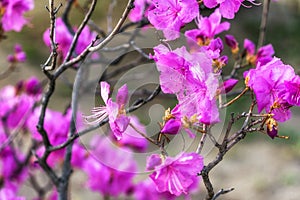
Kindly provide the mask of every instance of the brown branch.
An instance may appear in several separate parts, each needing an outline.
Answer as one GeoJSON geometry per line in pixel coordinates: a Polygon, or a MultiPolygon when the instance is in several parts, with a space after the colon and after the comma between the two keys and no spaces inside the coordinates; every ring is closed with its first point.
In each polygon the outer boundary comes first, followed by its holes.
{"type": "Polygon", "coordinates": [[[262,46],[263,46],[265,39],[267,23],[269,11],[270,5],[270,0],[264,0],[262,15],[260,27],[260,30],[258,42],[257,49],[261,47],[262,46]]]}
{"type": "Polygon", "coordinates": [[[57,44],[55,40],[55,29],[56,15],[62,5],[61,3],[57,8],[54,5],[54,0],[49,0],[49,7],[46,7],[47,11],[48,10],[50,17],[50,31],[49,35],[51,46],[51,53],[48,59],[44,65],[42,66],[43,68],[43,70],[50,71],[55,69],[57,60],[57,55],[58,57],[57,50],[57,44]]]}
{"type": "Polygon", "coordinates": [[[74,51],[80,35],[82,32],[84,28],[87,24],[91,17],[97,4],[97,0],[93,0],[89,10],[88,11],[83,20],[78,29],[74,35],[70,48],[65,59],[65,62],[69,60],[70,60],[71,57],[74,51]]]}

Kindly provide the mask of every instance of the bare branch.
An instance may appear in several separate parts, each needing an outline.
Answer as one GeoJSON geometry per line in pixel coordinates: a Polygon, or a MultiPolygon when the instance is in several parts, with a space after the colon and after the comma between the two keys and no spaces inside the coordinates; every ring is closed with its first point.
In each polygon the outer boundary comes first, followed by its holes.
{"type": "Polygon", "coordinates": [[[265,39],[266,31],[268,16],[269,13],[270,3],[272,1],[268,0],[264,0],[262,15],[260,29],[259,39],[258,42],[257,49],[261,47],[264,43],[265,39]]]}

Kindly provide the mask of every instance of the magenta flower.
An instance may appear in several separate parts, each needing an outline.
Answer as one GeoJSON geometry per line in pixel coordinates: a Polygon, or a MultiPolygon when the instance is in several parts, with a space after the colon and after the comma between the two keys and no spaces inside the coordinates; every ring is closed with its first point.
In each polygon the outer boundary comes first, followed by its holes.
{"type": "MultiPolygon", "coordinates": [[[[73,37],[69,31],[61,18],[57,18],[56,22],[55,33],[55,40],[58,44],[58,52],[62,59],[65,58],[68,52],[73,39],[73,37]]],[[[81,35],[79,38],[75,51],[76,54],[80,54],[90,43],[94,38],[95,38],[96,34],[90,31],[90,29],[86,26],[81,33],[81,35]]],[[[49,36],[49,29],[48,29],[44,32],[43,36],[43,40],[45,44],[49,47],[51,47],[51,42],[49,36]]],[[[75,27],[73,31],[76,31],[75,27]]]]}
{"type": "Polygon", "coordinates": [[[128,18],[133,22],[137,22],[143,19],[144,16],[147,16],[149,10],[154,8],[154,7],[151,0],[138,0],[134,1],[134,7],[130,12],[128,18]]]}
{"type": "Polygon", "coordinates": [[[191,22],[194,18],[198,16],[199,12],[199,6],[196,0],[153,0],[153,4],[155,7],[151,10],[149,10],[148,14],[148,18],[151,24],[158,30],[162,30],[167,40],[174,40],[180,36],[180,28],[187,23],[191,22]]]}
{"type": "Polygon", "coordinates": [[[235,15],[235,13],[237,13],[241,5],[244,0],[203,0],[204,5],[209,8],[213,8],[219,5],[220,12],[223,17],[229,19],[233,19],[235,15]]]}
{"type": "MultiPolygon", "coordinates": [[[[66,57],[68,51],[71,44],[73,38],[71,34],[65,25],[61,18],[57,18],[56,22],[55,31],[55,39],[58,44],[58,49],[57,49],[59,53],[63,58],[66,57]]],[[[49,29],[48,29],[44,32],[43,36],[43,40],[45,44],[49,47],[51,47],[51,42],[49,36],[49,29]]]]}
{"type": "Polygon", "coordinates": [[[90,124],[97,124],[103,121],[104,119],[108,117],[111,130],[112,130],[115,137],[119,140],[122,138],[122,134],[127,128],[129,124],[130,120],[130,118],[126,116],[125,106],[128,101],[128,89],[126,85],[124,85],[118,90],[116,98],[116,102],[113,102],[111,98],[108,98],[110,93],[110,85],[106,82],[102,82],[100,83],[101,89],[101,96],[106,106],[102,106],[96,107],[91,110],[92,114],[93,115],[87,116],[85,116],[86,121],[90,124]],[[93,120],[94,118],[94,121],[88,121],[92,119],[93,120]]]}
{"type": "MultiPolygon", "coordinates": [[[[48,135],[51,145],[59,145],[67,140],[69,131],[72,114],[70,109],[64,114],[58,111],[47,109],[46,112],[44,122],[44,127],[48,135]]],[[[26,127],[31,133],[33,138],[38,141],[42,141],[42,138],[36,127],[38,123],[40,112],[41,107],[37,107],[32,113],[27,121],[26,127]]],[[[51,166],[55,166],[63,161],[65,149],[61,149],[53,152],[48,156],[47,163],[51,166]]],[[[82,154],[80,146],[77,149],[78,142],[75,142],[73,146],[73,154],[82,154]]],[[[45,150],[43,145],[37,149],[37,155],[42,156],[45,150]]],[[[82,127],[82,123],[78,116],[76,123],[76,127],[78,130],[82,127]]],[[[77,163],[73,164],[78,166],[77,163]]]]}
{"type": "Polygon", "coordinates": [[[285,86],[285,82],[292,80],[295,76],[294,70],[291,66],[283,64],[281,60],[277,58],[271,59],[273,60],[261,66],[259,62],[256,69],[252,69],[248,72],[246,72],[246,83],[254,92],[257,100],[258,112],[261,112],[264,108],[268,114],[269,111],[276,115],[274,115],[274,119],[281,122],[288,120],[290,117],[290,113],[289,106],[287,102],[283,97],[286,90],[285,86]]]}
{"type": "Polygon", "coordinates": [[[0,199],[3,200],[26,200],[26,198],[18,195],[18,187],[15,185],[9,182],[10,183],[5,183],[5,185],[3,186],[1,186],[0,191],[0,199]]]}
{"type": "Polygon", "coordinates": [[[238,80],[236,79],[230,78],[232,79],[229,79],[223,82],[222,86],[220,88],[220,93],[224,93],[222,94],[230,92],[235,86],[238,82],[238,80]]]}
{"type": "Polygon", "coordinates": [[[32,10],[34,7],[34,1],[32,0],[2,0],[0,3],[0,10],[4,10],[4,13],[0,22],[1,25],[2,23],[2,27],[5,32],[10,31],[15,31],[20,32],[24,25],[28,23],[28,20],[23,17],[23,14],[28,11],[32,10]]]}
{"type": "Polygon", "coordinates": [[[285,89],[281,95],[282,98],[289,104],[295,106],[300,106],[300,78],[297,74],[293,79],[289,80],[287,80],[284,82],[285,86],[285,89]]]}
{"type": "MultiPolygon", "coordinates": [[[[131,148],[133,150],[140,152],[145,152],[147,148],[148,144],[148,141],[135,130],[130,126],[123,132],[122,137],[121,141],[117,139],[115,135],[113,135],[113,139],[114,139],[118,146],[131,148]]],[[[146,134],[146,127],[138,121],[140,120],[135,116],[130,116],[129,119],[130,119],[130,123],[138,130],[141,132],[146,134]]]]}
{"type": "Polygon", "coordinates": [[[26,93],[30,95],[40,95],[42,92],[42,85],[40,81],[35,77],[30,77],[29,79],[24,82],[24,88],[26,93]]]}
{"type": "Polygon", "coordinates": [[[16,52],[12,55],[9,55],[7,58],[7,59],[10,63],[25,62],[26,60],[26,54],[22,49],[21,45],[17,44],[16,44],[14,48],[14,52],[16,52]]]}
{"type": "Polygon", "coordinates": [[[234,54],[238,53],[239,49],[238,45],[239,45],[237,41],[233,35],[226,35],[225,38],[225,43],[231,48],[231,52],[234,54]]]}
{"type": "Polygon", "coordinates": [[[134,187],[134,199],[139,200],[175,200],[177,196],[173,195],[168,192],[164,192],[160,193],[156,190],[154,182],[150,179],[149,178],[139,183],[134,187]]]}
{"type": "Polygon", "coordinates": [[[179,48],[173,51],[169,51],[162,44],[154,48],[155,54],[153,57],[156,62],[157,67],[160,74],[160,84],[163,92],[166,93],[176,94],[179,104],[181,116],[180,118],[186,117],[189,119],[195,115],[198,122],[209,124],[215,123],[219,121],[219,116],[215,97],[218,87],[218,81],[212,69],[212,59],[207,56],[207,54],[200,52],[190,53],[184,48],[186,47],[179,48]]]}
{"type": "Polygon", "coordinates": [[[257,54],[255,54],[255,45],[251,40],[247,39],[245,39],[244,42],[244,48],[246,51],[246,59],[250,64],[257,65],[257,64],[259,61],[261,65],[263,65],[271,61],[275,52],[274,51],[273,46],[270,44],[263,46],[258,49],[257,54]]]}
{"type": "Polygon", "coordinates": [[[100,137],[96,135],[92,140],[90,156],[84,164],[83,170],[87,173],[88,177],[87,185],[91,190],[99,192],[104,195],[116,197],[127,192],[133,185],[132,181],[134,177],[134,173],[136,169],[136,165],[130,153],[125,153],[113,147],[109,142],[109,140],[100,137]]]}
{"type": "Polygon", "coordinates": [[[162,158],[158,155],[153,155],[148,158],[147,163],[147,170],[154,170],[150,177],[155,184],[158,192],[168,192],[174,195],[178,196],[183,193],[188,194],[192,185],[196,182],[198,178],[197,173],[201,172],[203,165],[203,158],[199,154],[193,153],[183,153],[174,158],[170,157],[162,158]],[[161,160],[160,162],[156,161],[160,158],[161,160]]]}
{"type": "Polygon", "coordinates": [[[189,39],[195,42],[199,45],[201,46],[206,45],[208,45],[213,38],[218,34],[229,29],[231,25],[227,22],[225,22],[221,23],[221,15],[219,9],[217,9],[208,17],[202,17],[200,14],[195,20],[198,27],[198,29],[189,30],[185,32],[185,36],[189,39]]]}
{"type": "Polygon", "coordinates": [[[182,125],[180,120],[176,119],[171,119],[166,122],[166,123],[163,127],[161,131],[161,133],[170,134],[177,134],[179,131],[182,125]]]}

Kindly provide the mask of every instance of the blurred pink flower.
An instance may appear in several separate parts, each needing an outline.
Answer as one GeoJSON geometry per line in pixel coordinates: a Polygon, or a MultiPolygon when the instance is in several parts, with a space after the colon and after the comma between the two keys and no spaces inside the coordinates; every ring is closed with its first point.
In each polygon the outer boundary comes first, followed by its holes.
{"type": "MultiPolygon", "coordinates": [[[[72,42],[73,38],[72,34],[69,31],[65,24],[61,18],[57,18],[56,22],[55,31],[55,40],[58,44],[58,52],[62,58],[62,59],[65,58],[68,52],[72,42]]],[[[78,40],[75,50],[75,54],[80,54],[90,43],[96,36],[96,33],[90,31],[89,27],[87,26],[86,26],[81,33],[81,35],[78,40]]],[[[51,42],[49,36],[49,29],[48,29],[44,32],[43,36],[43,40],[45,44],[49,47],[51,47],[51,42]]],[[[75,27],[73,31],[76,31],[75,27]]]]}
{"type": "Polygon", "coordinates": [[[148,12],[149,10],[154,8],[154,5],[152,4],[152,0],[135,0],[134,3],[134,7],[130,12],[128,18],[133,22],[137,22],[143,19],[143,17],[148,15],[148,12]]]}
{"type": "Polygon", "coordinates": [[[0,3],[0,10],[4,11],[1,21],[2,25],[4,31],[15,31],[20,32],[24,25],[28,23],[28,19],[27,21],[23,16],[24,13],[33,9],[34,7],[34,1],[32,0],[2,0],[0,3]]]}
{"type": "Polygon", "coordinates": [[[125,155],[122,150],[114,148],[106,137],[100,137],[96,134],[91,141],[91,147],[90,156],[84,164],[83,169],[88,176],[87,186],[93,191],[99,192],[105,196],[105,195],[116,197],[127,192],[133,185],[133,180],[135,173],[136,169],[136,165],[131,154],[127,152],[125,155]]]}
{"type": "MultiPolygon", "coordinates": [[[[135,130],[130,126],[129,125],[125,131],[124,131],[122,135],[122,139],[118,140],[114,134],[113,135],[112,134],[113,138],[117,144],[118,145],[122,147],[127,147],[138,152],[145,152],[148,146],[148,141],[135,130]]],[[[140,123],[138,118],[135,116],[129,116],[130,122],[133,126],[134,127],[139,131],[146,134],[146,127],[142,124],[140,123]]]]}
{"type": "Polygon", "coordinates": [[[14,48],[14,53],[13,55],[9,55],[7,58],[7,59],[10,63],[25,62],[26,60],[26,53],[22,50],[22,46],[18,44],[16,44],[14,48]]]}

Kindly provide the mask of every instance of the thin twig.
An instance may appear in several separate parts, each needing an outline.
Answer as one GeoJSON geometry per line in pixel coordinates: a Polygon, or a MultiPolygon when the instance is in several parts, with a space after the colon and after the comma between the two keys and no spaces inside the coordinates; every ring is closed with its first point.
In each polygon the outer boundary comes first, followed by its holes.
{"type": "Polygon", "coordinates": [[[245,94],[249,89],[249,87],[246,87],[241,93],[231,100],[225,104],[221,105],[221,108],[224,108],[229,106],[245,94]]]}
{"type": "Polygon", "coordinates": [[[261,47],[262,46],[263,46],[265,39],[267,23],[269,10],[270,6],[270,2],[272,1],[268,0],[264,0],[262,15],[260,27],[260,30],[258,42],[257,49],[261,47]]]}
{"type": "Polygon", "coordinates": [[[62,15],[62,19],[70,34],[72,35],[76,34],[75,33],[72,26],[71,25],[69,21],[69,15],[71,11],[71,9],[73,5],[76,0],[67,0],[67,5],[66,3],[65,9],[62,15]]]}
{"type": "Polygon", "coordinates": [[[112,30],[112,18],[113,10],[117,3],[117,1],[115,0],[111,0],[111,2],[108,9],[107,20],[107,31],[109,34],[112,30]]]}
{"type": "Polygon", "coordinates": [[[79,37],[82,32],[84,28],[87,24],[92,15],[93,12],[97,4],[97,0],[93,0],[89,10],[88,11],[83,20],[78,29],[74,35],[70,48],[65,59],[65,62],[69,60],[70,60],[71,57],[74,51],[78,41],[79,37]]]}
{"type": "Polygon", "coordinates": [[[114,28],[112,32],[99,44],[95,46],[88,48],[88,51],[93,52],[94,52],[104,47],[107,43],[111,41],[116,34],[117,34],[120,29],[122,25],[125,21],[130,11],[133,7],[134,0],[129,0],[125,9],[120,19],[117,24],[114,28]]]}
{"type": "Polygon", "coordinates": [[[204,146],[204,142],[205,143],[209,128],[208,129],[207,125],[203,125],[204,133],[202,135],[196,151],[197,154],[201,154],[201,152],[204,146]]]}
{"type": "Polygon", "coordinates": [[[49,35],[51,46],[51,54],[49,58],[43,66],[43,70],[49,71],[54,70],[56,66],[58,53],[57,52],[57,48],[58,48],[55,37],[55,29],[56,15],[61,7],[63,5],[61,4],[56,8],[54,5],[54,0],[49,0],[49,7],[46,7],[49,13],[50,17],[50,31],[49,35]]]}
{"type": "Polygon", "coordinates": [[[138,133],[143,137],[149,141],[150,142],[154,144],[155,145],[157,145],[157,142],[151,138],[149,137],[144,133],[137,129],[134,125],[130,123],[129,125],[138,133]]]}
{"type": "Polygon", "coordinates": [[[228,189],[222,189],[215,194],[212,199],[212,200],[216,200],[218,197],[222,195],[230,192],[234,190],[234,188],[230,188],[228,189]]]}

